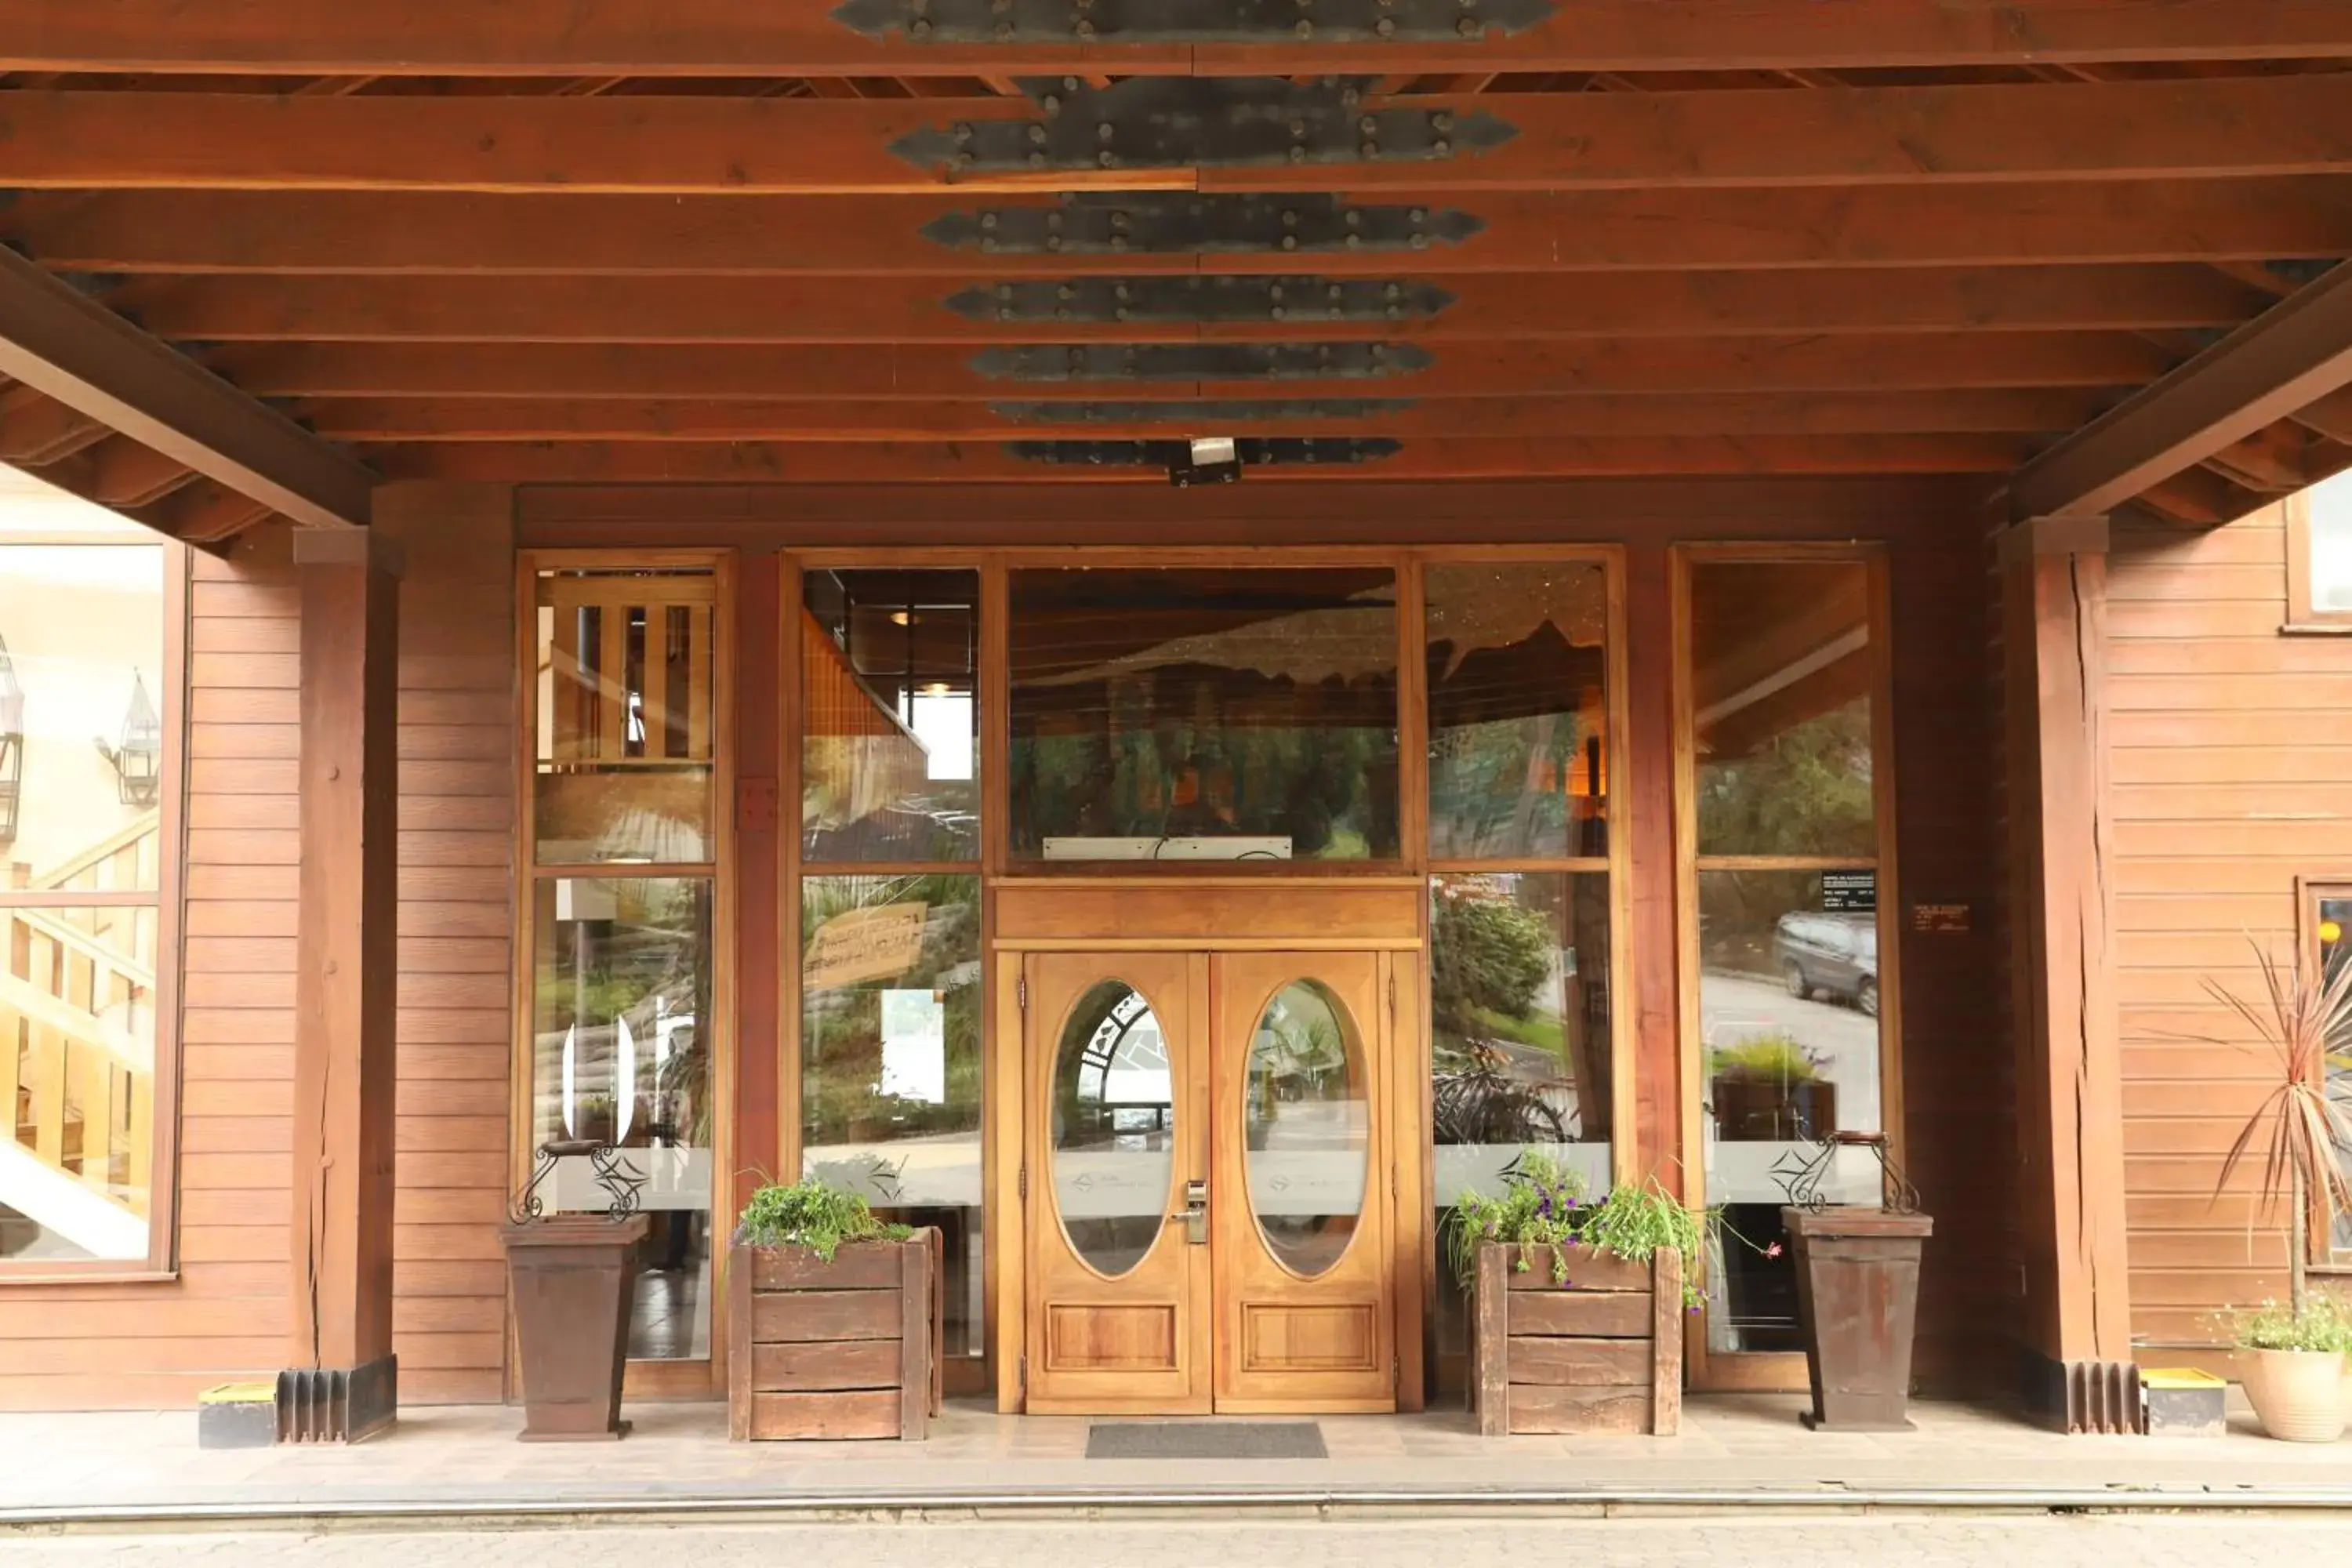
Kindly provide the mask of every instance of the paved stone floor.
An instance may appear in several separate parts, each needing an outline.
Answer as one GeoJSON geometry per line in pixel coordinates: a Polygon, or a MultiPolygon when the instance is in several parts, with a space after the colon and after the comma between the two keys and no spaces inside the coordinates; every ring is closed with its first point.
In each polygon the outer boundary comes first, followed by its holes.
{"type": "Polygon", "coordinates": [[[0,1556],[14,1568],[95,1568],[113,1564],[331,1568],[1034,1568],[1045,1563],[1118,1564],[1118,1568],[1232,1568],[1301,1564],[1471,1568],[1545,1561],[1589,1568],[1893,1568],[2028,1564],[2035,1568],[2223,1568],[2339,1563],[2352,1549],[2352,1522],[2271,1517],[1922,1518],[1885,1517],[1792,1520],[1784,1515],[1630,1520],[1500,1519],[1488,1517],[1385,1523],[1264,1519],[848,1524],[694,1525],[666,1529],[604,1527],[550,1531],[126,1535],[0,1539],[0,1556]]]}
{"type": "Polygon", "coordinates": [[[929,1443],[730,1444],[721,1405],[633,1406],[637,1431],[624,1443],[586,1446],[519,1444],[520,1411],[488,1406],[411,1411],[392,1436],[353,1447],[200,1451],[189,1413],[0,1416],[0,1521],[160,1507],[358,1511],[415,1504],[488,1513],[503,1505],[615,1511],[748,1499],[803,1505],[824,1500],[987,1500],[1010,1494],[1057,1500],[1180,1492],[1243,1498],[1267,1493],[1307,1500],[1381,1493],[1474,1500],[1586,1497],[1704,1502],[1928,1498],[1991,1504],[2014,1492],[2082,1504],[2128,1497],[2330,1500],[2352,1510],[2352,1441],[2320,1447],[2266,1440],[2242,1413],[2224,1438],[2059,1437],[1998,1412],[1947,1404],[1916,1406],[1917,1431],[1882,1436],[1811,1434],[1798,1424],[1795,1395],[1696,1397],[1679,1437],[1482,1438],[1458,1410],[1401,1417],[1322,1417],[1327,1460],[1088,1461],[1085,1418],[1003,1418],[976,1405],[952,1405],[929,1443]]]}

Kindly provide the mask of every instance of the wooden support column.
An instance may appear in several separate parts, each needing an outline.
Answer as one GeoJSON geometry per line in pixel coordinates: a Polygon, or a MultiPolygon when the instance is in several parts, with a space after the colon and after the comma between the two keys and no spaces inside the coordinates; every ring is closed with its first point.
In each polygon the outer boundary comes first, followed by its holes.
{"type": "Polygon", "coordinates": [[[2016,524],[2001,535],[2010,836],[2011,975],[2017,1045],[2021,1225],[2026,1297],[2025,1377],[2029,1408],[2070,1431],[2126,1432],[2137,1428],[2137,1373],[2131,1363],[2119,1029],[2114,996],[2111,815],[2107,780],[2106,519],[2053,517],[2016,524]]]}
{"type": "Polygon", "coordinates": [[[1680,1009],[1677,973],[1679,941],[1675,911],[1674,638],[1669,554],[1663,545],[1635,544],[1627,550],[1626,648],[1630,725],[1619,752],[1627,769],[1622,788],[1612,789],[1616,830],[1629,834],[1632,928],[1622,939],[1632,944],[1632,996],[1634,1044],[1633,1123],[1617,1133],[1634,1143],[1633,1170],[1637,1175],[1655,1174],[1670,1192],[1687,1193],[1682,1164],[1680,1009]]]}
{"type": "Polygon", "coordinates": [[[297,949],[292,1206],[293,1336],[278,1394],[280,1440],[351,1442],[389,1426],[397,1412],[397,1376],[393,1347],[397,629],[398,547],[365,530],[298,532],[294,540],[300,606],[299,919],[297,949]]]}

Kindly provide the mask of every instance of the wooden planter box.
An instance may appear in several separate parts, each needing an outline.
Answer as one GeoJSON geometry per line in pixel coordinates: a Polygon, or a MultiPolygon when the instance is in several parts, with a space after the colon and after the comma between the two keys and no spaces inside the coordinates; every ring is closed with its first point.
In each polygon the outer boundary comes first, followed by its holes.
{"type": "Polygon", "coordinates": [[[1474,1301],[1473,1393],[1482,1435],[1593,1433],[1675,1435],[1679,1426],[1683,1338],[1683,1269],[1680,1253],[1663,1249],[1646,1268],[1576,1247],[1567,1248],[1568,1285],[1554,1283],[1554,1249],[1489,1244],[1479,1250],[1474,1301]],[[1517,1267],[1523,1252],[1528,1268],[1517,1267]]]}
{"type": "Polygon", "coordinates": [[[941,1297],[939,1290],[938,1231],[926,1229],[908,1241],[845,1245],[829,1265],[804,1249],[734,1247],[730,1257],[729,1376],[730,1434],[735,1440],[923,1438],[939,1406],[941,1297]]]}

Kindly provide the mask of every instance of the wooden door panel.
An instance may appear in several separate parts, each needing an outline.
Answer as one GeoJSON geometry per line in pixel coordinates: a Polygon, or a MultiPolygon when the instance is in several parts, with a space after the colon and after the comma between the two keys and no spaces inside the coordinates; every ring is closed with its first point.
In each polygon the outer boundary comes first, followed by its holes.
{"type": "Polygon", "coordinates": [[[1029,1245],[1026,1408],[1032,1413],[1206,1412],[1211,1401],[1208,1247],[1190,1245],[1181,1214],[1186,1184],[1203,1176],[1207,1164],[1204,958],[1180,953],[1033,954],[1026,967],[1024,1162],[1029,1245]]]}
{"type": "Polygon", "coordinates": [[[1396,1406],[1392,1139],[1388,1062],[1393,1036],[1378,953],[1224,953],[1213,960],[1211,1037],[1217,1409],[1240,1412],[1392,1410],[1396,1406]]]}

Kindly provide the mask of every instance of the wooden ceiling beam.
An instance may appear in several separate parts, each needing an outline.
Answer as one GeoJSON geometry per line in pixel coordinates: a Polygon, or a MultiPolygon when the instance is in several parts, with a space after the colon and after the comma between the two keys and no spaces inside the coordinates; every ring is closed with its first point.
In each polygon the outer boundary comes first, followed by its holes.
{"type": "Polygon", "coordinates": [[[373,479],[361,465],[101,305],[6,248],[0,248],[0,373],[54,399],[89,421],[121,433],[308,526],[358,526],[369,521],[373,479]]]}
{"type": "Polygon", "coordinates": [[[2243,489],[2226,477],[2204,468],[2189,468],[2142,492],[2136,502],[2174,522],[2205,529],[2224,525],[2248,515],[2268,502],[2268,496],[2243,489]]]}
{"type": "MultiPolygon", "coordinates": [[[[1054,465],[1017,456],[999,441],[950,443],[611,443],[405,445],[372,449],[369,456],[393,476],[519,483],[948,483],[1130,481],[1167,488],[1163,468],[1054,465]]],[[[1838,437],[1407,440],[1394,455],[1361,463],[1266,466],[1250,469],[1248,484],[1270,480],[1528,479],[1569,477],[1986,474],[2011,468],[2025,447],[2018,437],[1995,436],[1838,437]]]]}
{"type": "MultiPolygon", "coordinates": [[[[361,344],[278,345],[214,351],[206,361],[257,396],[278,397],[923,401],[995,398],[1124,399],[1406,396],[1424,399],[1604,393],[1880,391],[2045,387],[2134,388],[2164,374],[2175,362],[2142,339],[2120,333],[2004,333],[1885,337],[1844,335],[1455,342],[1430,345],[1385,342],[1375,328],[1349,345],[1295,346],[1282,363],[1317,374],[1276,375],[1245,363],[1223,375],[1122,379],[1117,348],[1082,349],[1056,342],[1003,349],[940,345],[698,346],[361,344]],[[1073,354],[1096,380],[1069,376],[1073,354]],[[1045,375],[1013,374],[1024,364],[1045,375]]],[[[1183,345],[1140,346],[1139,372],[1194,356],[1183,345]]]]}
{"type": "Polygon", "coordinates": [[[35,387],[16,385],[0,396],[0,461],[21,467],[40,467],[69,458],[103,440],[109,433],[104,425],[35,387]]]}
{"type": "Polygon", "coordinates": [[[1396,335],[1429,342],[1654,336],[2201,330],[2236,327],[2274,302],[2265,293],[2200,266],[2082,267],[1593,274],[1572,280],[1544,273],[1433,277],[1400,268],[1398,317],[1329,318],[1328,291],[1314,281],[1219,291],[1253,308],[1248,319],[1188,320],[1137,306],[1129,316],[1043,318],[997,299],[985,274],[967,283],[918,279],[708,279],[687,287],[668,278],[147,277],[110,291],[106,300],[165,339],[235,343],[283,342],[530,343],[963,343],[1097,340],[1131,342],[1294,340],[1396,335]],[[1432,289],[1447,301],[1432,314],[1405,305],[1432,289]]]}
{"type": "Polygon", "coordinates": [[[409,0],[341,0],[328,8],[289,1],[190,6],[178,0],[29,0],[12,8],[0,70],[461,75],[1022,74],[1092,66],[1122,73],[1536,70],[1744,70],[2352,56],[2352,24],[2336,0],[2168,0],[2163,5],[2115,4],[2115,0],[1847,0],[1843,5],[1728,5],[1711,0],[1574,0],[1517,35],[1424,43],[1082,47],[1024,40],[1013,46],[924,43],[895,31],[875,39],[830,19],[828,5],[748,6],[728,0],[511,0],[492,7],[421,8],[409,0]]]}
{"type": "Polygon", "coordinates": [[[743,402],[627,399],[313,399],[296,406],[322,431],[356,444],[419,441],[856,441],[1062,438],[1140,439],[1221,434],[1273,437],[1435,436],[1507,437],[1991,433],[2047,435],[2076,426],[2110,400],[2095,392],[2068,389],[1911,393],[1537,396],[1415,400],[1387,388],[1363,385],[1349,392],[1348,405],[1320,398],[1313,408],[1291,405],[1260,383],[1250,398],[1124,411],[1138,400],[1108,395],[1093,405],[1057,401],[1034,416],[1007,414],[1003,405],[1036,403],[1013,387],[986,401],[890,403],[819,399],[743,402]]]}
{"type": "Polygon", "coordinates": [[[1473,197],[1438,188],[1383,194],[1383,202],[1472,215],[1481,226],[1466,238],[1404,252],[1361,249],[1232,252],[1014,253],[925,238],[927,224],[971,225],[980,210],[1056,209],[1052,195],[990,198],[952,192],[909,197],[800,197],[227,192],[31,193],[0,206],[0,236],[59,270],[97,273],[529,275],[1039,277],[1090,272],[1454,273],[1494,271],[1692,270],[2278,259],[2352,256],[2352,180],[2293,178],[2028,185],[1480,194],[1473,197]]]}
{"type": "Polygon", "coordinates": [[[2010,485],[2010,505],[2018,519],[2105,512],[2131,500],[2147,488],[2218,455],[2352,384],[2352,267],[2344,265],[2035,458],[2010,485]]]}
{"type": "MultiPolygon", "coordinates": [[[[960,174],[958,189],[1253,190],[1410,188],[1437,181],[1449,190],[1666,188],[2071,181],[2352,173],[2352,74],[1760,92],[1591,93],[1364,100],[1367,112],[1390,104],[1455,115],[1465,151],[1452,157],[1201,167],[1096,167],[960,174]],[[1470,152],[1474,112],[1499,115],[1512,133],[1486,152],[1470,152]]],[[[943,172],[893,152],[899,137],[1000,121],[1042,123],[1033,104],[994,98],[968,101],[613,97],[297,97],[174,92],[28,91],[0,95],[0,185],[25,187],[656,192],[669,194],[937,193],[943,172]]]]}
{"type": "Polygon", "coordinates": [[[41,477],[96,504],[112,508],[135,510],[153,503],[197,480],[199,476],[174,460],[126,437],[109,434],[87,449],[43,468],[41,477]]]}

